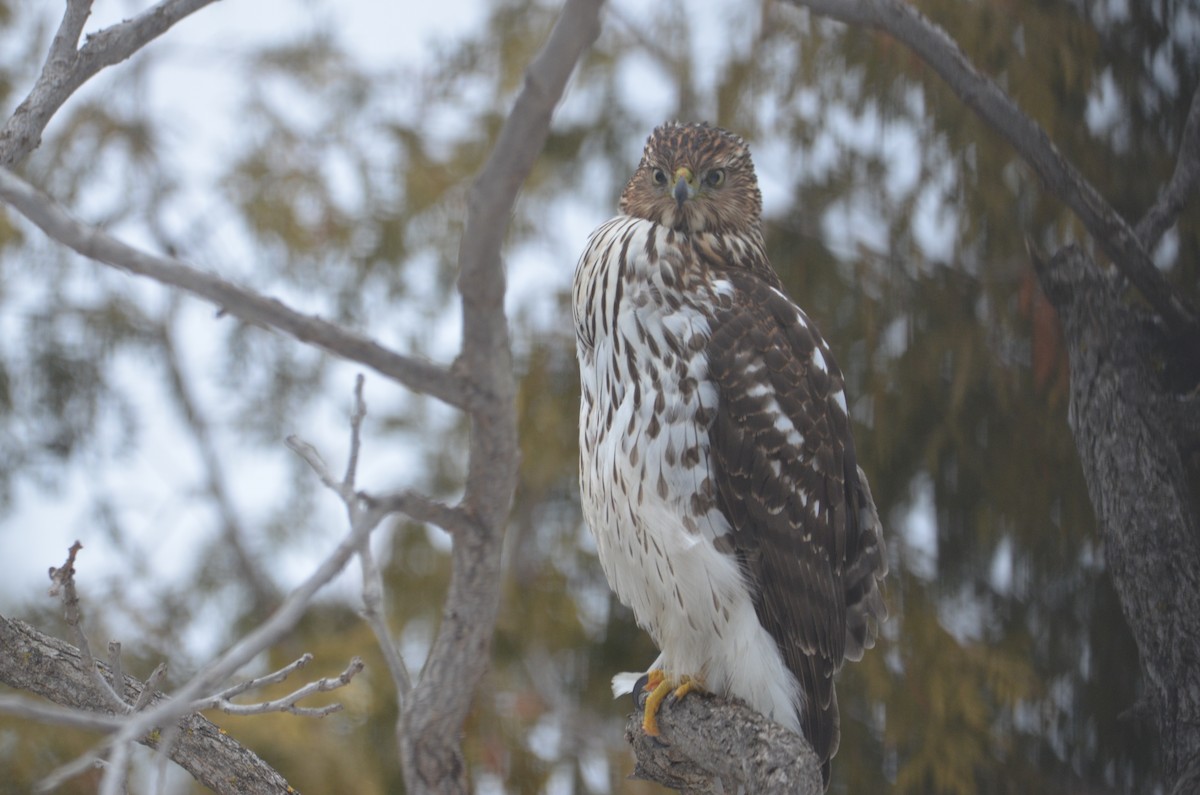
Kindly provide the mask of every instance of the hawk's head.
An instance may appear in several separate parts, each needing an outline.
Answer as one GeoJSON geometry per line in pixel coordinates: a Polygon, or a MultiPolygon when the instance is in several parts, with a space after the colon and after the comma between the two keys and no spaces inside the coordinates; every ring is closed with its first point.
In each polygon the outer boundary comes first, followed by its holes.
{"type": "Polygon", "coordinates": [[[747,145],[739,136],[705,123],[670,122],[655,129],[648,139],[641,162],[623,192],[619,206],[622,213],[656,222],[685,233],[748,234],[759,230],[761,214],[761,196],[747,145]]]}

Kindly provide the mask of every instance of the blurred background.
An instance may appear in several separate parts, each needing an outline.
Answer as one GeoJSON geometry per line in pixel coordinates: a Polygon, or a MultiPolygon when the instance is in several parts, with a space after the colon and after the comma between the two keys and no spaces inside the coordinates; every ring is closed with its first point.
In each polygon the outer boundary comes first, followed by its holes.
{"type": "MultiPolygon", "coordinates": [[[[615,1],[607,8],[602,36],[575,74],[545,149],[516,209],[506,247],[524,459],[507,540],[504,597],[490,669],[466,729],[465,747],[478,793],[661,793],[626,779],[633,766],[621,734],[630,703],[610,699],[611,674],[646,668],[656,652],[606,586],[578,510],[576,421],[578,386],[567,292],[588,232],[610,216],[651,128],[667,119],[710,120],[749,140],[763,189],[769,254],[789,291],[822,328],[846,374],[857,443],[888,533],[890,618],[879,647],[840,675],[843,733],[831,793],[1151,793],[1159,791],[1154,733],[1130,712],[1139,700],[1138,657],[1108,579],[1066,417],[1066,359],[1055,316],[1037,288],[1025,241],[1048,250],[1088,236],[1027,167],[902,45],[777,3],[615,1]]],[[[198,12],[127,62],[96,77],[63,108],[21,173],[89,222],[364,332],[393,347],[448,362],[457,350],[459,311],[453,283],[467,190],[558,11],[558,3],[522,0],[379,4],[360,0],[227,1],[198,12]]],[[[291,432],[317,445],[336,472],[343,467],[355,368],[163,289],[69,255],[9,211],[0,213],[0,612],[67,637],[44,573],[79,539],[78,581],[93,642],[123,641],[126,671],[143,677],[164,658],[178,682],[270,612],[345,531],[339,503],[282,444],[291,432]]],[[[1192,2],[919,0],[916,4],[1007,90],[1127,220],[1139,219],[1171,172],[1190,97],[1200,80],[1200,13],[1192,2]]],[[[369,630],[358,618],[357,574],[348,572],[323,594],[305,622],[250,674],[314,653],[307,675],[335,675],[358,653],[369,667],[350,687],[329,695],[347,708],[329,718],[210,716],[307,793],[400,793],[393,690],[369,630]]],[[[465,472],[466,427],[456,414],[368,373],[360,487],[377,492],[412,486],[454,500],[465,472]]],[[[419,667],[438,623],[448,572],[449,538],[440,530],[398,521],[377,534],[392,618],[410,668],[419,667]]],[[[61,13],[59,2],[0,0],[0,105],[7,116],[30,89],[61,13]]],[[[92,743],[92,736],[0,718],[0,793],[21,793],[92,743]]],[[[1153,254],[1173,285],[1198,298],[1200,209],[1194,204],[1153,254]]],[[[144,4],[99,0],[88,32],[132,15],[144,4]]],[[[94,792],[97,779],[83,776],[61,791],[94,792]]]]}

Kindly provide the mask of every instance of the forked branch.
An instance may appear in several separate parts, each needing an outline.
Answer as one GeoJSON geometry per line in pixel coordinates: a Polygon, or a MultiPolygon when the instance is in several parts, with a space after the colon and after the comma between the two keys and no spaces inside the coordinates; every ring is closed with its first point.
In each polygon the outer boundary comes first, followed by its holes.
{"type": "Polygon", "coordinates": [[[126,59],[181,20],[215,0],[163,0],[140,14],[90,36],[82,48],[77,45],[91,7],[91,0],[68,0],[63,18],[52,42],[42,71],[29,94],[0,129],[0,167],[8,168],[20,163],[40,144],[42,134],[54,114],[77,89],[103,69],[126,59]]]}

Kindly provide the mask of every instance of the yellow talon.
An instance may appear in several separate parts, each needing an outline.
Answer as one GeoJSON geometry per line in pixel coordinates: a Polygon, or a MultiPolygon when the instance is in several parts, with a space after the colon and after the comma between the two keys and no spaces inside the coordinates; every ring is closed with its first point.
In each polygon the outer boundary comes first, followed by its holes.
{"type": "Polygon", "coordinates": [[[657,714],[663,702],[669,694],[673,694],[676,700],[680,699],[693,690],[700,688],[699,682],[689,676],[684,676],[676,680],[667,677],[663,671],[657,669],[648,672],[646,684],[642,690],[649,692],[644,705],[643,730],[650,736],[659,736],[660,732],[657,723],[657,714]]]}
{"type": "Polygon", "coordinates": [[[676,700],[682,699],[688,693],[695,689],[699,689],[698,683],[690,677],[683,677],[679,686],[675,689],[673,694],[676,700]]]}
{"type": "Polygon", "coordinates": [[[663,671],[659,669],[653,669],[647,673],[647,681],[643,687],[643,691],[651,691],[657,688],[661,682],[665,679],[665,675],[663,671]]]}

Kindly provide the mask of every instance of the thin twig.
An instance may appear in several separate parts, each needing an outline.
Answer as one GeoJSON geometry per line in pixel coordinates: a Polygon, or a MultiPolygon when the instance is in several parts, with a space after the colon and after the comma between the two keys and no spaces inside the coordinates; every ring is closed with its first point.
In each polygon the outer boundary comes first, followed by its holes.
{"type": "Polygon", "coordinates": [[[348,506],[358,499],[366,507],[384,516],[396,513],[402,513],[417,521],[432,523],[452,533],[478,527],[476,522],[461,506],[451,506],[415,492],[403,491],[377,497],[364,492],[346,493],[345,482],[337,480],[318,452],[312,445],[292,434],[284,440],[287,446],[303,458],[325,486],[339,495],[348,506]]]}
{"type": "MultiPolygon", "coordinates": [[[[359,521],[363,512],[372,508],[369,498],[355,492],[358,460],[361,449],[361,427],[367,411],[363,395],[364,379],[361,374],[356,377],[354,393],[354,405],[350,419],[350,451],[345,475],[341,482],[336,482],[331,471],[313,446],[294,436],[287,437],[286,443],[309,464],[325,486],[336,493],[343,500],[351,526],[359,521]]],[[[406,696],[411,689],[411,679],[388,625],[383,598],[382,576],[371,552],[370,537],[363,537],[358,550],[363,579],[363,616],[376,637],[397,690],[401,710],[406,696]]]]}
{"type": "Polygon", "coordinates": [[[360,491],[359,496],[367,506],[385,514],[402,513],[416,521],[434,524],[452,534],[478,530],[480,526],[478,521],[460,505],[451,506],[418,493],[409,491],[403,491],[377,497],[360,491]]]}
{"type": "Polygon", "coordinates": [[[0,694],[0,713],[50,724],[95,731],[110,732],[121,726],[121,718],[117,716],[54,705],[15,694],[0,694]]]}
{"type": "Polygon", "coordinates": [[[163,662],[157,665],[145,682],[143,688],[133,706],[133,711],[138,712],[143,711],[153,700],[157,692],[158,686],[166,676],[167,668],[167,664],[163,662]]]}
{"type": "Polygon", "coordinates": [[[220,700],[228,700],[249,691],[261,688],[271,684],[276,684],[286,680],[289,675],[301,669],[313,660],[312,654],[306,652],[298,659],[278,670],[269,674],[242,682],[215,694],[212,698],[220,700]]]}
{"type": "Polygon", "coordinates": [[[128,712],[130,708],[123,698],[100,672],[90,648],[90,644],[83,626],[83,617],[74,577],[76,556],[83,547],[77,539],[69,549],[67,559],[63,566],[58,568],[50,567],[49,574],[52,583],[50,595],[60,595],[64,606],[64,619],[72,631],[73,637],[79,650],[83,665],[98,692],[106,698],[112,708],[119,713],[128,712]]]}
{"type": "Polygon", "coordinates": [[[355,488],[359,455],[361,447],[361,427],[367,411],[363,393],[365,377],[360,373],[356,375],[354,391],[354,408],[350,416],[351,431],[350,447],[345,474],[342,481],[344,489],[352,492],[355,488]]]}
{"type": "Polygon", "coordinates": [[[109,680],[114,691],[124,701],[124,675],[122,665],[121,654],[122,646],[120,642],[113,640],[108,643],[109,680]]]}
{"type": "Polygon", "coordinates": [[[302,583],[290,592],[276,611],[262,623],[239,639],[234,646],[208,664],[174,692],[171,699],[158,702],[131,716],[113,739],[114,743],[135,740],[153,728],[173,721],[189,711],[189,705],[233,674],[265,649],[273,645],[293,629],[304,615],[313,596],[342,571],[361,543],[381,522],[387,513],[376,510],[367,510],[362,513],[347,535],[302,583]]]}
{"type": "Polygon", "coordinates": [[[104,772],[97,795],[126,795],[128,770],[130,753],[132,746],[132,742],[123,742],[114,744],[104,765],[104,772]]]}
{"type": "Polygon", "coordinates": [[[375,635],[383,655],[391,677],[396,686],[400,711],[403,712],[406,699],[412,688],[411,678],[394,637],[389,627],[383,597],[384,590],[382,575],[371,551],[369,540],[359,549],[359,555],[363,580],[363,617],[375,635]]]}
{"type": "MultiPolygon", "coordinates": [[[[253,704],[235,704],[222,694],[208,699],[196,700],[191,706],[192,711],[215,709],[234,715],[255,715],[273,712],[286,712],[300,716],[323,717],[343,709],[342,705],[337,703],[319,707],[297,707],[296,702],[317,693],[328,692],[348,685],[354,677],[364,669],[364,662],[356,656],[338,677],[324,678],[311,682],[281,698],[253,704]]],[[[290,672],[301,666],[306,660],[302,658],[281,671],[253,681],[255,688],[282,680],[290,672]]],[[[310,660],[312,655],[304,655],[310,660]]]]}
{"type": "Polygon", "coordinates": [[[342,489],[343,484],[336,479],[314,446],[295,435],[289,435],[285,440],[285,444],[305,461],[318,477],[323,485],[341,496],[345,496],[342,489]]]}
{"type": "Polygon", "coordinates": [[[104,764],[100,751],[93,749],[84,753],[67,763],[60,766],[44,777],[36,784],[35,791],[42,792],[50,792],[58,788],[68,781],[104,764]]]}

